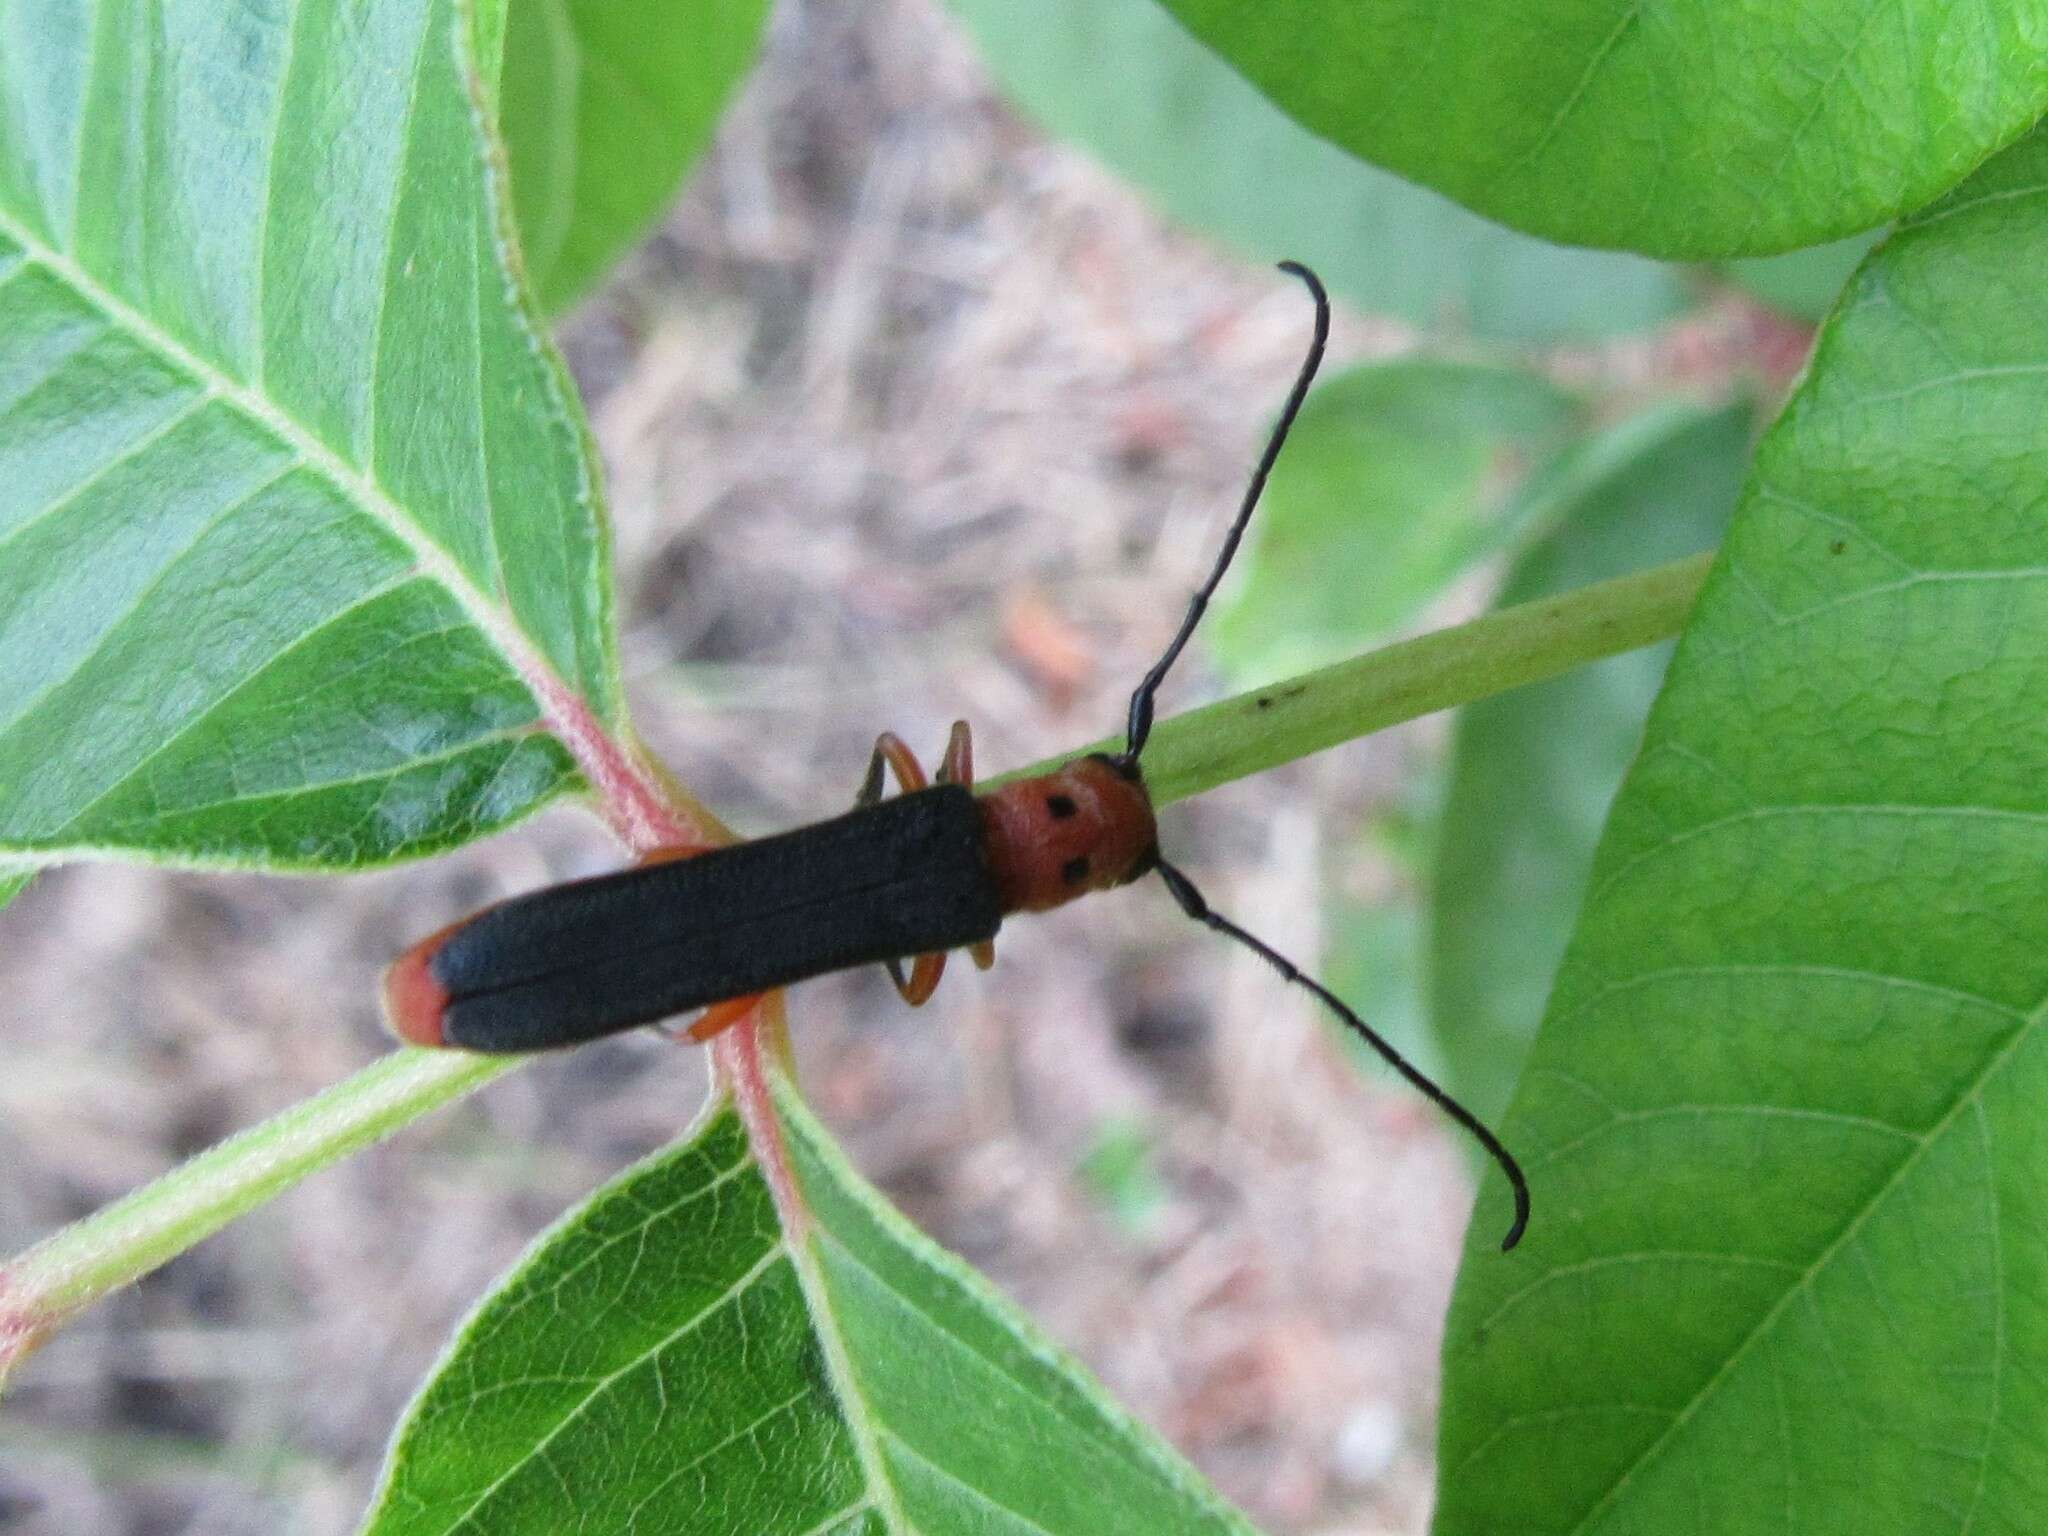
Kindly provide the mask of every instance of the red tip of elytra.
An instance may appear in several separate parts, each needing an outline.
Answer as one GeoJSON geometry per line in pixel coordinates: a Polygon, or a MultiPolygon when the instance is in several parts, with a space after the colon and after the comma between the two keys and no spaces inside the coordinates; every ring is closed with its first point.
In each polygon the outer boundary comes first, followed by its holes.
{"type": "Polygon", "coordinates": [[[387,1026],[407,1044],[435,1049],[444,1045],[444,1013],[450,994],[432,974],[429,965],[439,950],[448,930],[442,930],[413,946],[388,968],[383,981],[383,1003],[387,1026]]]}

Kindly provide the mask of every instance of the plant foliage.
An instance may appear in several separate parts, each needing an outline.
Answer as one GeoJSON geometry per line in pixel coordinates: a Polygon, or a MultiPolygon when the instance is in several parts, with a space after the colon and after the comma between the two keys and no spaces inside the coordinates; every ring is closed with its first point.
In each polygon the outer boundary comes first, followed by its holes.
{"type": "MultiPolygon", "coordinates": [[[[1455,354],[1354,368],[1311,398],[1243,578],[1214,631],[1225,665],[1266,677],[1405,624],[1492,563],[1510,563],[1504,612],[1164,722],[1148,766],[1160,801],[1671,635],[1731,499],[1735,520],[1673,660],[1648,652],[1471,710],[1457,728],[1431,908],[1433,1049],[1528,1161],[1537,1215],[1521,1250],[1495,1253],[1505,1191],[1486,1184],[1446,1338],[1440,1532],[2031,1530],[2048,1480],[2038,1356],[2048,1347],[2044,1015],[2048,960],[2048,598],[2048,308],[2047,7],[1544,4],[1201,0],[1017,8],[954,0],[1019,98],[1191,221],[1257,251],[1280,230],[1329,246],[1355,301],[1465,328],[1455,354]],[[1550,247],[1451,206],[1541,237],[1664,258],[1741,259],[1842,239],[1735,275],[1793,313],[1829,313],[1804,376],[1746,472],[1747,405],[1603,400],[1468,338],[1590,335],[1654,322],[1693,291],[1671,268],[1550,247]]],[[[0,905],[45,865],[99,859],[342,873],[445,850],[573,794],[637,851],[721,835],[637,750],[621,697],[602,495],[582,413],[543,321],[589,288],[670,197],[760,42],[765,0],[690,0],[662,22],[598,0],[0,0],[0,905]]],[[[1247,1525],[975,1276],[914,1233],[844,1162],[783,1075],[772,1029],[745,1024],[718,1047],[718,1090],[694,1129],[548,1232],[460,1332],[399,1433],[369,1531],[873,1533],[1248,1531],[1247,1525]]],[[[497,1067],[399,1055],[0,1267],[0,1375],[75,1308],[497,1067]]]]}
{"type": "Polygon", "coordinates": [[[428,1536],[482,1528],[498,1533],[649,1529],[682,1533],[916,1531],[938,1536],[1008,1530],[1089,1536],[1109,1508],[1135,1533],[1248,1533],[1182,1464],[1136,1427],[974,1275],[919,1236],[849,1169],[785,1085],[775,1099],[790,1179],[810,1218],[798,1229],[787,1225],[737,1114],[719,1102],[692,1135],[622,1176],[553,1230],[468,1323],[400,1434],[367,1536],[428,1536]]]}
{"type": "Polygon", "coordinates": [[[2048,1177],[2038,1109],[2048,1089],[2048,874],[2037,703],[2048,686],[2048,604],[2044,598],[2048,322],[2030,277],[2048,257],[2048,136],[2033,135],[1898,231],[1856,278],[1821,336],[1808,377],[1761,445],[1729,538],[1687,630],[1600,843],[1588,896],[1507,1121],[1549,1220],[1514,1256],[1466,1263],[1447,1336],[1441,1531],[1661,1531],[2026,1529],[2048,1472],[2035,1358],[2048,1340],[2040,1218],[2048,1177]]]}
{"type": "Polygon", "coordinates": [[[2048,104],[2048,8],[2037,0],[1963,11],[1933,0],[1876,8],[1851,0],[1739,8],[1701,3],[1646,7],[1637,0],[1488,0],[1448,7],[1431,0],[1304,0],[1279,17],[1260,0],[1161,0],[1190,30],[1311,131],[1362,158],[1417,180],[1500,222],[1560,241],[1686,258],[1762,255],[1849,236],[1932,199],[2033,124],[2048,104]]]}

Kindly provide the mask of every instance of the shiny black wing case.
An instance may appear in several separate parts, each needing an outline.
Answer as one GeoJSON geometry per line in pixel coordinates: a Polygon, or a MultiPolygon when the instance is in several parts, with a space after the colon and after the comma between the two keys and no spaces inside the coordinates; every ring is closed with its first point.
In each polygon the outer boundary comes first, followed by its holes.
{"type": "Polygon", "coordinates": [[[528,1051],[574,1044],[700,1007],[852,967],[968,945],[995,936],[1002,915],[983,849],[979,811],[969,790],[941,784],[780,835],[537,891],[487,909],[448,934],[427,968],[449,996],[442,1015],[445,1044],[486,1052],[528,1051]]]}

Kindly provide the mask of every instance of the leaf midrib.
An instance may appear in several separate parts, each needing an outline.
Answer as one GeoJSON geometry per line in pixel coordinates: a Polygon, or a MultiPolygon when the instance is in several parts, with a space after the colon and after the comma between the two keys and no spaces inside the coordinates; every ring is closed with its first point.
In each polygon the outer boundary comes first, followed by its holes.
{"type": "Polygon", "coordinates": [[[113,325],[281,443],[303,466],[325,478],[350,504],[386,530],[409,551],[421,574],[437,582],[529,687],[544,714],[552,691],[567,689],[509,614],[486,597],[439,544],[366,472],[344,460],[303,424],[267,397],[191,350],[137,309],[118,297],[70,256],[51,247],[8,210],[0,206],[0,233],[18,245],[27,260],[42,266],[113,325]]]}
{"type": "Polygon", "coordinates": [[[1746,822],[1807,817],[1858,816],[1899,818],[1932,817],[2008,822],[2048,828],[2048,812],[1989,805],[1951,805],[1904,802],[1819,802],[1758,804],[1674,831],[1640,852],[1625,859],[1588,892],[1582,910],[1590,911],[1638,868],[1666,856],[1674,847],[1746,822]]]}
{"type": "Polygon", "coordinates": [[[788,1236],[786,1243],[806,1306],[827,1361],[829,1380],[854,1443],[856,1456],[869,1489],[871,1501],[894,1536],[921,1536],[903,1507],[901,1494],[889,1473],[880,1441],[888,1432],[870,1404],[839,1325],[836,1307],[812,1244],[813,1232],[791,1231],[791,1212],[780,1212],[788,1236]]]}
{"type": "MultiPolygon", "coordinates": [[[[1037,1523],[919,1452],[868,1403],[855,1366],[839,1332],[838,1309],[815,1248],[827,1244],[887,1295],[980,1366],[1028,1397],[1032,1393],[1016,1370],[949,1325],[858,1252],[838,1230],[805,1205],[813,1220],[806,1240],[791,1242],[800,1282],[808,1281],[807,1265],[817,1264],[815,1295],[807,1282],[804,1291],[833,1369],[844,1372],[845,1392],[838,1394],[863,1452],[872,1438],[871,1485],[888,1498],[875,1500],[895,1536],[919,1536],[919,1530],[902,1510],[899,1494],[882,1452],[884,1440],[901,1447],[975,1495],[985,1507],[1004,1511],[1037,1530],[1037,1523]]],[[[1126,1471],[1177,1496],[1192,1496],[1206,1518],[1203,1529],[1250,1530],[1240,1516],[1199,1483],[1190,1486],[1183,1468],[1154,1452],[1154,1444],[1134,1422],[1075,1417],[1065,1400],[1034,1399],[1092,1446],[1110,1452],[1126,1471]]],[[[941,1281],[963,1286],[979,1306],[993,1305],[993,1297],[976,1295],[975,1273],[942,1251],[926,1257],[911,1245],[922,1236],[899,1214],[885,1204],[864,1212],[878,1223],[885,1236],[901,1243],[919,1265],[941,1281]]],[[[1064,1375],[1072,1366],[1027,1328],[1010,1337],[1042,1366],[1064,1375]]],[[[791,1085],[784,1078],[778,1081],[778,1129],[787,1129],[786,1115],[802,1111],[779,1100],[791,1085]]],[[[813,1140],[812,1150],[829,1164],[834,1159],[813,1140]]]]}
{"type": "MultiPolygon", "coordinates": [[[[948,1324],[864,1258],[837,1233],[821,1222],[815,1231],[846,1262],[860,1270],[878,1288],[996,1378],[1046,1408],[1088,1444],[1112,1450],[1127,1469],[1148,1480],[1159,1479],[1166,1470],[1144,1455],[1139,1446],[1112,1435],[1104,1438],[1101,1422],[1076,1416],[1066,1398],[1036,1397],[1014,1369],[948,1324]]],[[[918,1451],[918,1457],[963,1486],[970,1486],[957,1474],[918,1451]]],[[[884,1424],[880,1433],[909,1448],[910,1441],[884,1424]]],[[[977,1494],[992,1507],[1009,1509],[977,1488],[977,1494]]],[[[1014,1509],[1019,1519],[1029,1519],[1014,1509]]]]}
{"type": "MultiPolygon", "coordinates": [[[[2034,1029],[2048,1017],[2048,997],[2029,1010],[1981,1070],[1959,1093],[1947,1111],[1928,1129],[1873,1194],[1850,1214],[1840,1233],[1826,1245],[1670,1421],[1666,1428],[1629,1462],[1566,1536],[1583,1536],[1615,1506],[1637,1473],[1654,1461],[1760,1341],[1768,1335],[1784,1312],[1836,1258],[1968,1107],[1979,1102],[1984,1091],[2028,1041],[2034,1029]]],[[[1490,1443],[1490,1439],[1461,1460],[1460,1469],[1490,1443]]]]}

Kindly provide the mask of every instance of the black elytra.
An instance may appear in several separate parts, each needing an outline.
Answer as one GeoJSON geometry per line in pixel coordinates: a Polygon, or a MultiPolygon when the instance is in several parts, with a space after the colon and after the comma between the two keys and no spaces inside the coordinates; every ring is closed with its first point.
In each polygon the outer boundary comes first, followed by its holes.
{"type": "Polygon", "coordinates": [[[1340,999],[1256,936],[1214,911],[1186,874],[1161,856],[1139,761],[1152,729],[1156,691],[1192,635],[1235,553],[1319,366],[1329,333],[1329,301],[1317,277],[1297,262],[1279,264],[1307,285],[1317,305],[1314,339],[1207,578],[1191,599],[1174,637],[1131,695],[1122,752],[1081,757],[1048,774],[971,793],[971,746],[964,722],[957,725],[938,784],[927,787],[910,751],[886,733],[878,742],[856,810],[794,831],[541,890],[504,902],[414,945],[386,972],[386,1013],[396,1033],[413,1044],[501,1052],[563,1047],[700,1008],[711,1009],[689,1032],[702,1039],[745,1014],[747,998],[830,972],[882,962],[912,1005],[931,995],[949,951],[969,947],[985,966],[1005,914],[1040,910],[1156,872],[1186,916],[1254,952],[1287,982],[1301,986],[1480,1144],[1506,1174],[1515,1211],[1502,1248],[1513,1248],[1527,1224],[1531,1200],[1520,1166],[1492,1131],[1405,1058],[1340,999]],[[904,793],[879,800],[884,759],[893,766],[904,793]]]}
{"type": "Polygon", "coordinates": [[[448,992],[443,1029],[446,1044],[479,1051],[517,1052],[577,1043],[703,1007],[839,971],[993,939],[1002,917],[982,846],[980,816],[969,789],[948,783],[901,796],[790,832],[736,844],[716,854],[655,864],[537,891],[495,906],[452,934],[429,962],[430,973],[448,992]]]}

